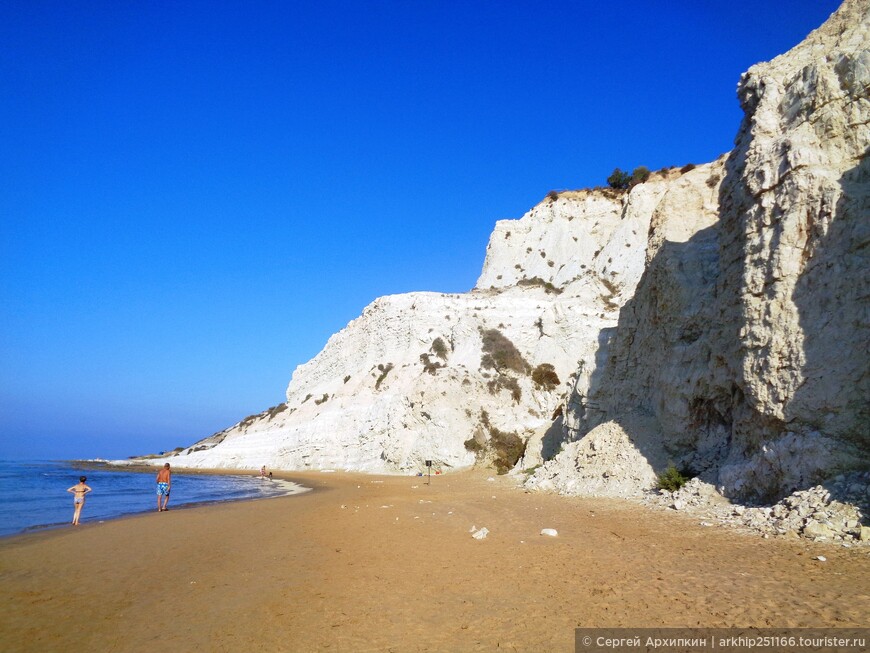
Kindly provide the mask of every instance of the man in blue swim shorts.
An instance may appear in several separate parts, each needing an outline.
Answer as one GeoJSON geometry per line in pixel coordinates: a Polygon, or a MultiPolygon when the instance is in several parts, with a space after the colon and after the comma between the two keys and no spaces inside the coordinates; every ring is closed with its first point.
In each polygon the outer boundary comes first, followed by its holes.
{"type": "Polygon", "coordinates": [[[162,469],[160,469],[157,475],[157,503],[158,511],[164,511],[168,510],[167,506],[169,498],[171,486],[171,479],[170,464],[166,463],[162,469]]]}

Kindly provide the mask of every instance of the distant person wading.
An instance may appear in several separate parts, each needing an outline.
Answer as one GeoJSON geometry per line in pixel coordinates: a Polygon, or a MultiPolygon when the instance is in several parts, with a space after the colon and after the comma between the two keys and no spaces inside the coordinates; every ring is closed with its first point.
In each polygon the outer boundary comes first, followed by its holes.
{"type": "Polygon", "coordinates": [[[93,489],[85,484],[86,480],[87,480],[85,476],[80,476],[79,483],[67,489],[67,492],[74,493],[74,513],[72,521],[72,525],[79,525],[80,515],[85,502],[85,495],[93,489]]]}
{"type": "Polygon", "coordinates": [[[167,506],[171,488],[171,477],[170,464],[166,463],[162,469],[158,472],[156,480],[157,482],[157,503],[158,511],[164,511],[168,510],[167,506]]]}

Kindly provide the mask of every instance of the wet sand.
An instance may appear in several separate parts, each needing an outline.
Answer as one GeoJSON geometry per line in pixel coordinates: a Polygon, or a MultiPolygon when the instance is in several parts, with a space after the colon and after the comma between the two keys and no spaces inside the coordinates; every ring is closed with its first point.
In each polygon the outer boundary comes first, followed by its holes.
{"type": "Polygon", "coordinates": [[[579,499],[523,492],[512,479],[472,471],[432,477],[377,477],[336,473],[292,474],[292,478],[316,490],[296,496],[183,509],[0,539],[0,651],[218,651],[572,651],[574,627],[830,627],[866,626],[870,608],[870,549],[758,538],[698,525],[695,520],[615,500],[579,499]],[[472,525],[489,528],[490,536],[478,542],[468,532],[472,525]],[[541,528],[557,528],[558,538],[540,536],[541,528]]]}

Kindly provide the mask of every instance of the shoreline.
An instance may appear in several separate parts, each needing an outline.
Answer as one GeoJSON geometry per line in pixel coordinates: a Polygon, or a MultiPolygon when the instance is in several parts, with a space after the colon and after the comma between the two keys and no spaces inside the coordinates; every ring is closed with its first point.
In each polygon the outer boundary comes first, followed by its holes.
{"type": "MultiPolygon", "coordinates": [[[[299,489],[289,489],[285,492],[266,496],[247,497],[227,499],[196,501],[177,504],[166,511],[181,511],[199,507],[230,503],[251,502],[283,498],[299,495],[313,491],[313,488],[299,486],[299,489]]],[[[67,522],[52,524],[45,524],[30,526],[16,533],[0,534],[0,542],[7,538],[64,529],[71,525],[67,522]]],[[[151,508],[130,512],[126,512],[116,516],[99,519],[84,519],[79,526],[88,527],[149,514],[157,511],[151,508]]]]}
{"type": "Polygon", "coordinates": [[[706,529],[683,517],[616,500],[576,498],[525,492],[512,479],[471,471],[433,477],[431,487],[420,477],[371,476],[340,472],[292,474],[313,491],[277,500],[216,503],[157,515],[146,513],[81,529],[17,536],[0,541],[0,598],[8,608],[0,612],[0,648],[9,652],[82,648],[133,653],[158,645],[175,650],[388,651],[572,650],[575,627],[862,627],[870,610],[870,557],[867,552],[802,541],[762,540],[723,529],[706,529]],[[471,538],[471,526],[490,530],[485,540],[471,538]],[[558,530],[556,538],[539,534],[544,527],[558,530]]]}
{"type": "MultiPolygon", "coordinates": [[[[834,531],[823,537],[800,537],[799,530],[778,528],[769,518],[770,507],[763,504],[743,503],[729,499],[710,489],[714,486],[693,478],[676,492],[660,492],[648,491],[638,495],[618,496],[552,493],[565,497],[583,497],[591,500],[602,499],[624,500],[634,505],[669,513],[673,510],[685,517],[707,527],[730,530],[744,535],[771,539],[806,539],[825,545],[870,548],[870,540],[859,533],[861,514],[853,509],[868,511],[868,505],[837,496],[847,503],[824,505],[828,500],[813,505],[810,512],[833,508],[841,514],[828,514],[827,518],[840,517],[844,523],[853,517],[857,524],[852,533],[834,531]]],[[[291,481],[294,474],[313,475],[331,473],[378,477],[427,478],[425,473],[419,476],[406,473],[375,473],[332,469],[318,470],[275,472],[275,477],[291,481]]],[[[94,460],[85,462],[114,468],[116,462],[118,467],[150,472],[169,459],[161,458],[153,465],[145,463],[128,465],[125,461],[94,460]]],[[[178,473],[232,475],[219,468],[191,468],[175,467],[178,473]]],[[[476,472],[491,475],[495,470],[476,469],[472,467],[435,474],[441,476],[476,472]]],[[[816,492],[823,488],[819,486],[793,493],[775,504],[783,504],[786,500],[816,492]]],[[[506,474],[506,478],[515,479],[518,487],[522,487],[522,479],[516,474],[506,474]]],[[[258,473],[257,470],[236,470],[239,476],[258,473]]],[[[870,481],[870,471],[863,477],[870,481]]],[[[850,480],[839,476],[848,484],[850,480]]]]}
{"type": "MultiPolygon", "coordinates": [[[[267,495],[197,500],[174,504],[170,511],[180,511],[208,505],[265,500],[300,495],[314,490],[301,483],[290,474],[284,472],[274,473],[267,495]]],[[[75,470],[96,470],[111,473],[152,474],[156,471],[155,467],[147,465],[128,466],[122,465],[114,465],[107,461],[68,459],[39,461],[20,461],[23,465],[31,462],[40,463],[57,463],[66,465],[75,470]]],[[[260,481],[259,471],[255,474],[243,470],[199,469],[177,467],[172,470],[177,474],[191,476],[216,476],[260,481]]],[[[19,536],[33,536],[65,529],[71,525],[65,520],[60,522],[29,525],[18,531],[7,533],[0,533],[0,542],[19,536]]],[[[100,517],[85,517],[80,524],[80,529],[157,512],[151,507],[143,507],[113,515],[100,517]]]]}

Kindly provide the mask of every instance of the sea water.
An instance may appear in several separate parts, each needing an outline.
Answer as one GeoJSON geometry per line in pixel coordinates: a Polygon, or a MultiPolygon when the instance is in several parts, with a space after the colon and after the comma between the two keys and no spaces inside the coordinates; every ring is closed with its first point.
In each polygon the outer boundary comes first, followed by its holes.
{"type": "MultiPolygon", "coordinates": [[[[80,476],[87,476],[87,485],[93,489],[87,495],[80,522],[85,524],[137,513],[156,510],[156,468],[144,471],[67,461],[0,461],[0,536],[36,529],[70,524],[73,513],[73,494],[65,491],[78,483],[80,476]]],[[[305,489],[288,481],[263,479],[253,474],[220,475],[179,473],[173,471],[169,510],[185,505],[224,501],[263,498],[291,494],[305,489]]]]}

